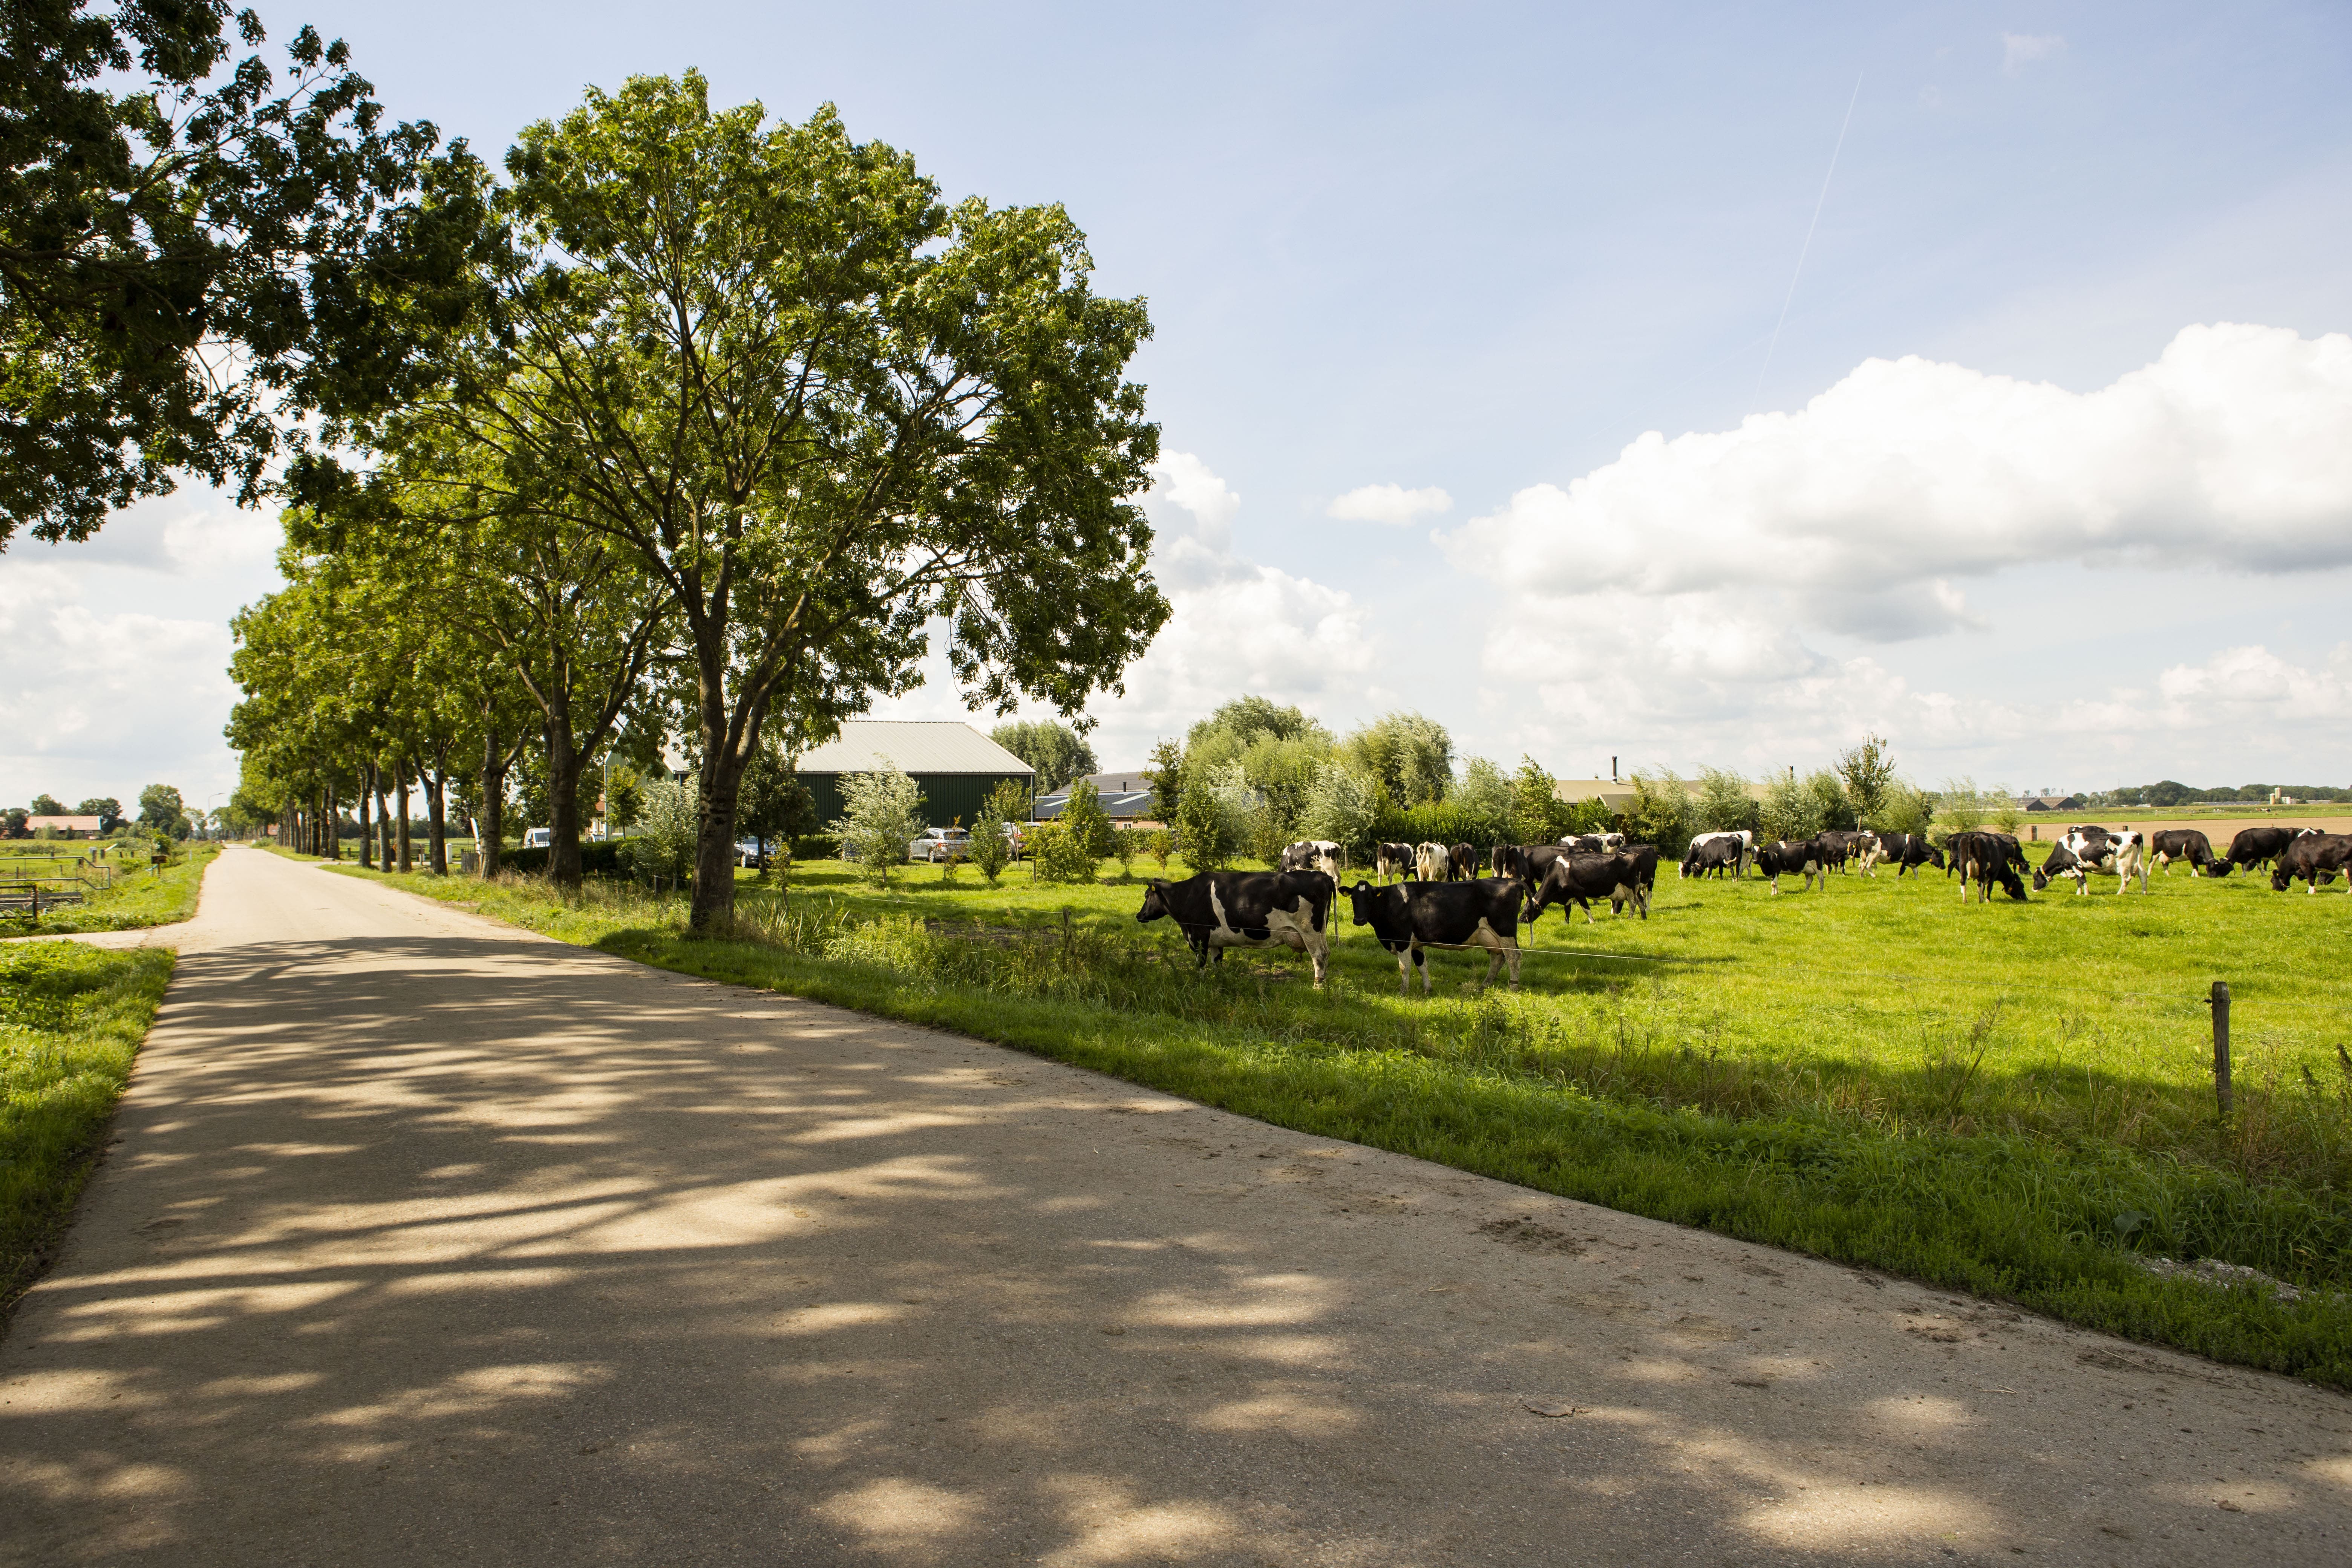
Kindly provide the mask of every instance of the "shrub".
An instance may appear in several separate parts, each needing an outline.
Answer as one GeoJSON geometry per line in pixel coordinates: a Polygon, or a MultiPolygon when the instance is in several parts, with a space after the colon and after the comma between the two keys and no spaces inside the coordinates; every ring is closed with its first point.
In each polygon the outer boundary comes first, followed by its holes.
{"type": "Polygon", "coordinates": [[[1321,764],[1308,791],[1301,827],[1304,837],[1338,842],[1350,860],[1358,864],[1369,863],[1372,851],[1378,811],[1378,791],[1372,780],[1361,773],[1339,763],[1321,764]]]}
{"type": "Polygon", "coordinates": [[[1164,875],[1167,869],[1169,859],[1175,847],[1174,835],[1166,828],[1150,831],[1145,837],[1144,851],[1151,856],[1159,871],[1164,875]]]}
{"type": "Polygon", "coordinates": [[[1701,773],[1701,792],[1694,805],[1695,828],[1698,831],[1754,831],[1759,827],[1759,805],[1748,793],[1748,782],[1737,772],[1709,767],[1701,773]]]}
{"type": "Polygon", "coordinates": [[[1000,813],[995,795],[992,795],[982,807],[973,826],[969,858],[992,887],[996,885],[1001,875],[1012,859],[1013,848],[1006,831],[1006,818],[1000,813]]]}
{"type": "Polygon", "coordinates": [[[1092,858],[1099,860],[1112,852],[1113,826],[1101,806],[1098,789],[1090,783],[1082,782],[1072,787],[1058,820],[1076,844],[1082,846],[1092,858]]]}
{"type": "Polygon", "coordinates": [[[1637,769],[1633,777],[1634,794],[1625,814],[1624,831],[1629,840],[1655,847],[1661,858],[1680,860],[1690,837],[1691,800],[1679,779],[1670,769],[1654,773],[1637,769]]]}
{"type": "MultiPolygon", "coordinates": [[[[584,842],[579,846],[581,868],[584,876],[617,877],[630,869],[626,856],[635,839],[584,842]]],[[[545,875],[551,852],[545,846],[528,848],[506,848],[500,855],[500,870],[526,876],[545,875]]]]}
{"type": "Polygon", "coordinates": [[[1803,787],[1814,801],[1820,829],[1851,830],[1858,825],[1857,812],[1838,775],[1828,770],[1817,770],[1805,777],[1803,787]]]}
{"type": "Polygon", "coordinates": [[[1932,805],[1926,794],[1908,783],[1899,781],[1887,786],[1881,794],[1879,805],[1867,825],[1876,831],[1889,833],[1924,834],[1927,831],[1933,817],[1932,805]]]}
{"type": "Polygon", "coordinates": [[[644,786],[635,824],[637,835],[629,840],[625,863],[635,876],[645,879],[658,877],[683,879],[692,876],[698,830],[698,811],[695,786],[689,776],[689,783],[656,782],[644,786]]]}
{"type": "Polygon", "coordinates": [[[1205,779],[1189,782],[1180,797],[1174,827],[1183,858],[1196,870],[1216,869],[1225,865],[1240,844],[1241,835],[1220,786],[1205,779]]]}
{"type": "Polygon", "coordinates": [[[887,887],[889,868],[907,862],[909,841],[924,830],[923,798],[914,782],[893,763],[879,772],[842,774],[838,784],[846,807],[844,816],[829,825],[855,853],[863,875],[887,887]]]}
{"type": "Polygon", "coordinates": [[[1759,812],[1761,834],[1766,841],[1801,840],[1813,837],[1822,828],[1818,798],[1795,778],[1792,772],[1775,773],[1767,787],[1767,794],[1759,812]]]}
{"type": "Polygon", "coordinates": [[[1031,837],[1031,857],[1034,876],[1038,880],[1062,882],[1092,882],[1097,864],[1090,845],[1062,821],[1038,823],[1031,837]]]}
{"type": "Polygon", "coordinates": [[[1143,851],[1146,835],[1141,829],[1121,826],[1113,830],[1110,855],[1118,862],[1121,881],[1131,880],[1131,863],[1138,854],[1143,851]]]}
{"type": "Polygon", "coordinates": [[[1947,779],[1938,805],[1937,826],[1946,833],[1973,831],[1980,827],[1984,820],[1984,808],[1978,787],[1971,777],[1947,779]]]}

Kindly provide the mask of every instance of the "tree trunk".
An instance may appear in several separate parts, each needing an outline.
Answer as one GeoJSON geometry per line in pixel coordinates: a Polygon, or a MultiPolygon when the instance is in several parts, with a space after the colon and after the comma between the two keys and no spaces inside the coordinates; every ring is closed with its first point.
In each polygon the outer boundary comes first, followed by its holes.
{"type": "Polygon", "coordinates": [[[381,766],[371,764],[372,788],[375,801],[379,846],[379,865],[387,874],[394,869],[394,858],[392,816],[387,803],[384,787],[386,780],[381,766]]]}
{"type": "Polygon", "coordinates": [[[548,862],[550,877],[561,887],[576,890],[582,879],[578,787],[584,760],[575,747],[567,703],[558,702],[547,726],[548,770],[551,791],[551,839],[548,862]]]}
{"type": "Polygon", "coordinates": [[[428,816],[429,866],[434,877],[446,877],[447,871],[446,805],[446,745],[436,750],[435,767],[424,775],[428,816]]]}
{"type": "Polygon", "coordinates": [[[749,718],[735,747],[730,747],[722,671],[707,664],[702,672],[702,755],[698,779],[698,825],[694,887],[689,910],[689,929],[705,934],[733,910],[735,887],[735,830],[742,775],[756,747],[761,714],[755,710],[749,718]]]}
{"type": "Polygon", "coordinates": [[[408,874],[412,871],[411,820],[409,799],[411,775],[408,759],[403,758],[394,763],[394,776],[396,801],[398,811],[397,834],[398,868],[401,874],[408,874]]]}
{"type": "Polygon", "coordinates": [[[375,787],[375,771],[373,763],[369,763],[361,771],[359,791],[356,801],[356,814],[359,831],[359,864],[363,868],[373,869],[374,862],[370,810],[370,801],[375,787]]]}
{"type": "Polygon", "coordinates": [[[477,848],[479,874],[487,880],[499,871],[502,845],[504,805],[504,783],[508,765],[498,736],[486,727],[480,781],[482,805],[477,848]]]}
{"type": "Polygon", "coordinates": [[[324,858],[331,861],[340,862],[340,821],[338,798],[332,787],[329,786],[322,795],[321,829],[325,846],[324,858]]]}

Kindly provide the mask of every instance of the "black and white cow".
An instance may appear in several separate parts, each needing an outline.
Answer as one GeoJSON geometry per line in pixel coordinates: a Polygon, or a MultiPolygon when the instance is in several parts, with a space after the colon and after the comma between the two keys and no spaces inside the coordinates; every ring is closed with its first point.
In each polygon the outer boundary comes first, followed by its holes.
{"type": "Polygon", "coordinates": [[[1559,902],[1567,920],[1570,907],[1583,907],[1590,923],[1597,923],[1591,904],[1594,899],[1608,899],[1615,908],[1631,901],[1640,918],[1645,921],[1655,865],[1654,849],[1649,849],[1647,870],[1650,880],[1645,881],[1642,855],[1624,852],[1602,856],[1557,856],[1551,859],[1536,883],[1520,918],[1532,924],[1545,907],[1559,902]]]}
{"type": "Polygon", "coordinates": [[[1383,948],[1398,956],[1401,994],[1407,994],[1412,971],[1419,968],[1427,996],[1433,985],[1425,948],[1479,947],[1491,952],[1485,982],[1490,984],[1497,969],[1507,963],[1511,989],[1517,989],[1520,952],[1517,933],[1525,890],[1516,879],[1499,878],[1452,882],[1410,881],[1381,889],[1360,880],[1349,890],[1354,924],[1370,927],[1383,948]]]}
{"type": "Polygon", "coordinates": [[[2158,830],[2150,837],[2150,847],[2154,863],[2168,873],[2172,860],[2185,860],[2190,866],[2192,876],[2208,874],[2215,863],[2207,834],[2196,829],[2158,830]]]}
{"type": "Polygon", "coordinates": [[[2111,871],[2119,878],[2118,896],[2128,889],[2132,876],[2138,875],[2142,892],[2147,892],[2146,835],[2132,829],[2111,830],[2084,827],[2071,829],[2053,848],[2032,878],[2034,889],[2042,890],[2057,877],[2070,877],[2075,881],[2078,896],[2087,894],[2087,875],[2091,870],[2111,871]]]}
{"type": "Polygon", "coordinates": [[[1784,874],[1801,874],[1804,889],[1811,890],[1817,877],[1823,878],[1824,888],[1823,851],[1817,837],[1801,841],[1784,840],[1767,845],[1758,851],[1755,863],[1758,870],[1768,879],[1771,894],[1777,896],[1780,891],[1779,878],[1784,874]]]}
{"type": "Polygon", "coordinates": [[[1685,879],[1714,874],[1719,879],[1727,872],[1737,878],[1744,872],[1747,850],[1733,835],[1717,834],[1694,840],[1680,866],[1680,875],[1685,879]]]}
{"type": "Polygon", "coordinates": [[[1466,842],[1453,844],[1448,851],[1449,864],[1447,879],[1451,881],[1468,881],[1477,879],[1478,858],[1474,847],[1466,842]]]}
{"type": "Polygon", "coordinates": [[[1284,945],[1306,952],[1311,961],[1316,989],[1324,986],[1330,948],[1328,923],[1336,891],[1334,881],[1322,872],[1311,870],[1255,873],[1202,872],[1181,881],[1150,879],[1138,921],[1145,923],[1164,916],[1173,920],[1196,954],[1196,969],[1205,966],[1213,952],[1221,963],[1223,948],[1284,945]]]}
{"type": "Polygon", "coordinates": [[[1285,871],[1317,870],[1333,878],[1336,883],[1344,867],[1341,847],[1334,841],[1297,841],[1283,849],[1279,868],[1285,871]]]}
{"type": "MultiPolygon", "coordinates": [[[[1658,857],[1655,846],[1634,845],[1619,852],[1633,862],[1633,880],[1631,885],[1638,889],[1642,918],[1646,919],[1647,906],[1654,897],[1658,857]]],[[[1621,895],[1612,897],[1612,913],[1622,916],[1627,899],[1621,895]]]]}
{"type": "MultiPolygon", "coordinates": [[[[1735,877],[1744,876],[1754,857],[1755,840],[1753,833],[1748,830],[1719,830],[1695,835],[1686,852],[1683,876],[1694,875],[1689,858],[1698,854],[1704,848],[1726,843],[1734,847],[1734,858],[1728,864],[1735,877]]],[[[1727,863],[1710,858],[1705,868],[1719,872],[1727,863]]]]}
{"type": "Polygon", "coordinates": [[[1902,833],[1882,833],[1875,836],[1880,847],[1878,853],[1865,867],[1882,862],[1892,863],[1897,867],[1897,878],[1924,865],[1931,865],[1939,869],[1948,868],[1945,854],[1923,835],[1902,833]]]}
{"type": "Polygon", "coordinates": [[[1447,878],[1451,863],[1449,847],[1434,842],[1423,842],[1415,847],[1415,879],[1425,881],[1444,881],[1447,878]]]}
{"type": "Polygon", "coordinates": [[[2027,865],[2021,847],[2012,834],[1981,831],[1955,833],[1947,838],[1944,847],[1949,854],[1952,868],[1959,872],[1961,901],[1967,901],[1971,880],[1977,884],[1979,902],[1988,901],[1996,882],[2014,901],[2028,901],[2022,874],[2027,865]]]}
{"type": "Polygon", "coordinates": [[[2234,836],[2228,858],[2232,865],[2252,869],[2273,864],[2297,837],[2316,836],[2316,829],[2307,828],[2296,829],[2275,826],[2245,828],[2234,836]]]}
{"type": "Polygon", "coordinates": [[[1567,836],[1556,841],[1559,847],[1581,854],[1615,853],[1625,849],[1627,845],[1626,835],[1615,832],[1567,836]]]}
{"type": "Polygon", "coordinates": [[[2347,876],[2346,894],[2352,897],[2352,835],[2328,834],[2307,831],[2295,837],[2279,856],[2270,881],[2273,890],[2284,891],[2298,876],[2307,880],[2307,893],[2315,894],[2320,884],[2336,875],[2347,876]]]}
{"type": "Polygon", "coordinates": [[[1490,850],[1490,868],[1493,877],[1524,879],[1525,855],[1519,846],[1497,842],[1490,850]]]}
{"type": "Polygon", "coordinates": [[[1400,843],[1381,843],[1376,850],[1376,875],[1384,879],[1408,878],[1413,870],[1414,853],[1412,845],[1400,843]]]}
{"type": "Polygon", "coordinates": [[[1852,861],[1863,855],[1864,842],[1874,837],[1866,830],[1823,830],[1816,837],[1823,850],[1824,867],[1833,866],[1843,872],[1852,861]]]}

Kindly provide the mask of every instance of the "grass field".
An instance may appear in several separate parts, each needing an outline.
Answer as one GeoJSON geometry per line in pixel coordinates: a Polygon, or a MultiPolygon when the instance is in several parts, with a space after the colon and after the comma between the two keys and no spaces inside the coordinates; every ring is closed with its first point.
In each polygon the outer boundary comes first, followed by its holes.
{"type": "Polygon", "coordinates": [[[174,955],[165,949],[104,952],[70,942],[26,943],[0,949],[0,1320],[40,1268],[67,1222],[171,975],[174,955]]]}
{"type": "MultiPolygon", "coordinates": [[[[217,843],[194,843],[182,846],[171,864],[156,876],[146,863],[147,845],[140,840],[128,858],[116,858],[121,868],[115,888],[91,894],[85,902],[44,911],[37,923],[26,913],[0,913],[0,937],[140,929],[174,923],[190,918],[196,908],[204,869],[220,851],[217,843]]],[[[0,880],[26,873],[18,868],[49,864],[0,848],[0,880]]]]}
{"type": "Polygon", "coordinates": [[[1020,867],[992,890],[974,872],[908,868],[879,893],[835,863],[802,864],[787,896],[745,883],[736,941],[685,941],[679,903],[597,886],[567,905],[542,884],[392,879],[499,917],[660,965],[956,1028],[1299,1129],[1388,1147],[1552,1192],[2016,1300],[2084,1323],[2352,1388],[2352,1072],[2336,971],[2352,899],[2270,893],[2265,880],[2157,875],[2147,897],[2096,878],[2086,899],[2060,885],[2028,904],[1964,905],[1944,878],[1832,876],[1826,890],[1770,896],[1763,884],[1661,881],[1652,919],[1535,926],[1520,994],[1478,989],[1483,955],[1437,954],[1438,997],[1398,997],[1395,963],[1340,918],[1330,990],[1317,994],[1295,955],[1237,952],[1200,978],[1172,929],[1135,924],[1141,881],[1037,886],[1020,867]],[[2305,1289],[2301,1299],[2148,1276],[2130,1253],[2244,1263],[2305,1289]],[[2226,978],[2236,1000],[2237,1112],[2224,1124],[2213,1106],[2206,993],[2226,978]]]}

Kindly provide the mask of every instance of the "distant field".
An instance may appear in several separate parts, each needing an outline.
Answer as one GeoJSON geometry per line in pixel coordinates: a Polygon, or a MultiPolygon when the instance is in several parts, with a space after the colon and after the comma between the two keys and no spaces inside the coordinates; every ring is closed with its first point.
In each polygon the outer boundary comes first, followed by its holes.
{"type": "MultiPolygon", "coordinates": [[[[148,864],[149,845],[135,841],[129,854],[110,857],[106,863],[116,868],[113,888],[89,892],[84,902],[44,910],[37,922],[20,911],[0,913],[0,937],[149,928],[189,919],[196,906],[205,868],[219,854],[219,844],[199,843],[182,846],[173,863],[157,873],[148,864]]],[[[30,875],[50,876],[50,868],[70,868],[71,858],[55,861],[21,853],[22,845],[0,845],[0,881],[30,875]]]]}
{"type": "Polygon", "coordinates": [[[2034,832],[2043,842],[2062,834],[2070,823],[2092,823],[2137,828],[2150,833],[2169,828],[2192,828],[2206,832],[2217,853],[2225,853],[2231,837],[2243,827],[2279,826],[2336,833],[2352,832],[2352,811],[2333,803],[2323,806],[2285,808],[2275,811],[2250,811],[2243,808],[2178,809],[2129,808],[2095,813],[2061,814],[2028,818],[2019,833],[2021,838],[2034,832]]]}
{"type": "Polygon", "coordinates": [[[2147,896],[2099,877],[2089,898],[2059,887],[2023,904],[1964,905],[1944,877],[1832,876],[1827,889],[1772,896],[1763,883],[1660,881],[1653,919],[1544,920],[1531,931],[1521,994],[1478,990],[1484,956],[1438,954],[1436,999],[1398,998],[1396,964],[1340,916],[1331,989],[1318,995],[1288,953],[1233,953],[1202,979],[1169,925],[1138,926],[1141,880],[1062,887],[910,868],[887,895],[868,889],[836,861],[795,866],[789,897],[746,881],[739,941],[684,941],[679,903],[596,886],[568,905],[541,883],[408,878],[401,885],[646,962],[963,1030],[1304,1130],[1392,1148],[1562,1194],[2016,1300],[2074,1320],[2352,1387],[2352,1057],[2344,1056],[2340,961],[2352,908],[2341,892],[2272,894],[2263,880],[2157,874],[2147,896]],[[2130,1252],[2223,1258],[2324,1290],[2297,1302],[2150,1279],[2123,1261],[2130,1252]],[[2235,994],[2239,1114],[2223,1125],[2212,1100],[2206,994],[2219,977],[2235,994]]]}

